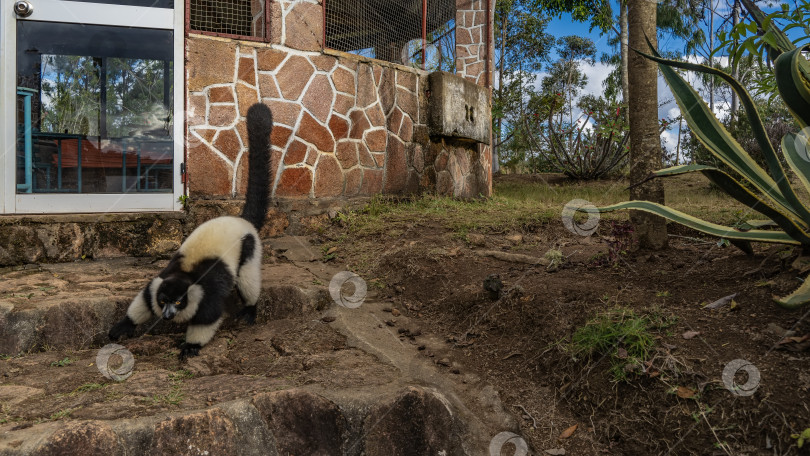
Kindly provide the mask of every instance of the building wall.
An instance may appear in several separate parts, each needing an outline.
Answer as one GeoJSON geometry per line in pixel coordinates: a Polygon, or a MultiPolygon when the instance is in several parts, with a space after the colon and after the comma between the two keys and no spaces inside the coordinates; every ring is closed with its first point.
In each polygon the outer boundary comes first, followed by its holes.
{"type": "MultiPolygon", "coordinates": [[[[194,197],[212,197],[244,194],[247,177],[247,138],[244,117],[249,106],[260,100],[272,108],[275,124],[272,137],[273,175],[273,197],[280,199],[367,197],[376,193],[403,194],[427,191],[460,197],[472,197],[491,194],[491,154],[489,146],[427,136],[427,73],[402,66],[322,49],[323,26],[322,7],[317,1],[274,1],[271,5],[270,44],[241,41],[191,34],[187,41],[187,104],[189,192],[194,197]]],[[[486,85],[484,0],[457,0],[457,74],[480,85],[486,85]]]]}
{"type": "MultiPolygon", "coordinates": [[[[185,213],[81,215],[7,216],[0,219],[0,267],[38,262],[55,262],[129,255],[167,256],[174,253],[186,235],[204,221],[220,215],[240,213],[242,202],[231,197],[244,193],[247,174],[246,109],[260,99],[273,109],[276,125],[273,135],[273,202],[261,237],[300,232],[352,197],[380,193],[401,194],[426,191],[466,198],[491,195],[490,146],[427,135],[428,78],[425,72],[345,54],[323,54],[321,4],[302,0],[271,3],[272,19],[269,44],[192,35],[187,40],[186,122],[188,127],[187,168],[191,201],[185,213]]],[[[486,46],[480,41],[487,28],[482,18],[485,0],[457,0],[457,73],[478,85],[486,86],[486,46]]]]}

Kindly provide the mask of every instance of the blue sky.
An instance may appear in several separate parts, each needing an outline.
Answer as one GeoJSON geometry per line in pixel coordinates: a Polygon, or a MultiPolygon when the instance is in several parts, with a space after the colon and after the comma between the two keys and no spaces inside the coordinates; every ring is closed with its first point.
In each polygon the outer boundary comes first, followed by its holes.
{"type": "Polygon", "coordinates": [[[593,32],[589,32],[589,27],[587,23],[582,23],[573,21],[569,14],[564,14],[559,18],[553,19],[547,28],[546,32],[555,37],[560,37],[569,35],[586,36],[593,40],[597,47],[598,54],[612,52],[611,47],[607,44],[608,35],[600,37],[599,35],[600,29],[594,29],[593,32]]]}
{"type": "MultiPolygon", "coordinates": [[[[613,31],[600,36],[599,28],[589,31],[589,24],[573,21],[569,14],[564,14],[552,20],[546,30],[550,34],[556,38],[568,35],[574,35],[588,37],[592,39],[597,49],[597,62],[594,66],[583,65],[581,68],[588,77],[588,82],[582,94],[590,94],[599,95],[603,92],[602,82],[612,68],[598,62],[599,58],[604,53],[612,53],[616,51],[607,43],[613,31]]],[[[679,110],[671,95],[665,82],[659,77],[658,85],[659,101],[668,101],[659,107],[659,118],[674,117],[679,114],[679,110]]],[[[662,133],[664,145],[668,150],[673,151],[677,142],[677,123],[662,133]]],[[[675,49],[681,47],[680,41],[670,38],[659,44],[666,48],[675,49]]],[[[549,57],[552,61],[557,58],[556,53],[549,57]]],[[[542,73],[537,81],[542,80],[542,73]]]]}
{"type": "MultiPolygon", "coordinates": [[[[549,23],[546,32],[556,38],[571,35],[583,36],[591,38],[597,47],[597,63],[592,66],[582,64],[581,68],[588,78],[588,82],[582,93],[600,95],[603,91],[602,82],[612,68],[598,62],[599,58],[604,53],[612,53],[616,51],[607,43],[613,32],[600,36],[600,29],[589,30],[589,24],[573,21],[569,14],[564,14],[549,23]]],[[[665,103],[659,107],[659,118],[673,118],[679,115],[679,111],[665,82],[659,77],[658,84],[659,102],[665,103]]],[[[664,145],[668,150],[672,151],[677,141],[677,122],[662,133],[664,145]]],[[[659,42],[660,49],[676,51],[682,50],[683,42],[670,36],[659,42]]],[[[718,13],[725,14],[728,8],[725,0],[714,0],[718,13]]],[[[718,100],[715,111],[722,116],[728,109],[718,100]]],[[[684,75],[700,91],[702,87],[700,83],[696,81],[694,75],[684,75]]],[[[795,39],[800,36],[801,30],[795,29],[788,35],[795,39]]],[[[775,11],[775,7],[768,8],[761,6],[766,13],[775,11]]],[[[541,72],[538,78],[538,85],[545,75],[541,72]]],[[[557,59],[556,52],[549,57],[552,61],[557,59]]],[[[717,18],[716,25],[720,22],[717,18]]],[[[685,54],[682,58],[686,59],[685,54]]]]}

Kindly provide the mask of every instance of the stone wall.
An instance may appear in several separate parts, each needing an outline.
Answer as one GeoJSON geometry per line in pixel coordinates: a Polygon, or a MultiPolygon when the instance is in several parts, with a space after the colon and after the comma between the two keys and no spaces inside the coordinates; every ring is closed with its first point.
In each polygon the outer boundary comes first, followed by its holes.
{"type": "MultiPolygon", "coordinates": [[[[491,194],[490,147],[429,137],[427,127],[427,72],[334,51],[322,51],[323,21],[320,2],[299,0],[271,2],[270,42],[266,44],[190,34],[187,43],[187,104],[189,193],[193,198],[244,195],[247,177],[247,149],[245,117],[248,106],[260,100],[272,108],[275,124],[272,139],[272,196],[278,199],[340,199],[384,193],[403,194],[430,191],[460,197],[473,197],[491,194]]],[[[487,82],[484,59],[486,54],[483,0],[457,0],[458,75],[483,86],[487,82]]]]}
{"type": "Polygon", "coordinates": [[[484,0],[457,0],[456,5],[456,73],[484,87],[487,83],[485,70],[486,66],[486,45],[487,21],[484,0]]]}
{"type": "MultiPolygon", "coordinates": [[[[0,218],[0,267],[39,262],[58,262],[127,255],[167,256],[175,252],[183,238],[199,224],[215,216],[240,213],[242,200],[233,196],[245,193],[247,173],[247,137],[244,117],[249,106],[260,100],[272,108],[276,124],[273,134],[273,201],[262,238],[298,232],[354,198],[353,205],[376,193],[403,194],[427,191],[461,198],[491,195],[491,155],[489,146],[457,139],[429,136],[427,125],[429,86],[426,72],[398,65],[322,49],[322,5],[314,0],[271,1],[269,43],[248,42],[198,35],[187,37],[186,77],[187,167],[191,203],[186,213],[10,216],[0,218]]],[[[481,86],[487,85],[484,0],[457,0],[457,74],[481,86]]]]}

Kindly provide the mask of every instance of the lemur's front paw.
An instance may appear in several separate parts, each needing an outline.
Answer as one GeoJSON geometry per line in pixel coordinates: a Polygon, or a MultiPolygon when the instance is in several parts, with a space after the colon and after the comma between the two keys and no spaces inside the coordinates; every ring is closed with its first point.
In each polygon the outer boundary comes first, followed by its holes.
{"type": "Polygon", "coordinates": [[[109,339],[112,341],[116,341],[124,337],[128,338],[133,336],[135,332],[136,326],[131,320],[128,316],[126,316],[112,327],[108,334],[109,339]]]}
{"type": "Polygon", "coordinates": [[[240,310],[236,316],[237,319],[243,320],[249,325],[254,325],[256,318],[256,306],[246,306],[240,310]]]}
{"type": "Polygon", "coordinates": [[[198,356],[199,352],[202,347],[198,344],[183,343],[179,356],[179,359],[182,361],[187,359],[191,357],[198,356]]]}

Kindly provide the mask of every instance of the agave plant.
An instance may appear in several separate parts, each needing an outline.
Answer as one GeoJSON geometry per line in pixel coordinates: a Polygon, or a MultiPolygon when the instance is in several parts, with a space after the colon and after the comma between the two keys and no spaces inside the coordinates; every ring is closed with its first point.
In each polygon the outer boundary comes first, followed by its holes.
{"type": "MultiPolygon", "coordinates": [[[[805,202],[801,201],[791,184],[766,132],[762,121],[751,96],[738,81],[722,71],[705,65],[695,64],[661,58],[650,43],[651,55],[640,53],[657,63],[672,92],[684,118],[701,143],[719,160],[732,170],[731,174],[712,166],[698,164],[675,166],[654,172],[650,178],[671,176],[698,171],[732,197],[767,218],[749,220],[741,226],[724,226],[699,219],[663,205],[647,201],[631,201],[598,208],[601,213],[623,209],[632,209],[650,212],[702,232],[731,240],[736,243],[763,242],[798,245],[810,251],[810,210],[805,202]],[[768,170],[763,169],[728,132],[695,90],[679,75],[675,68],[696,71],[716,76],[725,80],[738,95],[755,137],[763,152],[768,170]]],[[[810,125],[810,65],[801,52],[777,28],[775,32],[781,53],[774,62],[775,77],[779,94],[802,128],[810,125]]],[[[810,159],[807,155],[808,139],[806,134],[786,134],[781,141],[781,148],[786,162],[806,190],[810,192],[810,159]]],[[[797,308],[810,302],[810,279],[787,297],[774,297],[777,303],[786,308],[797,308]]]]}

